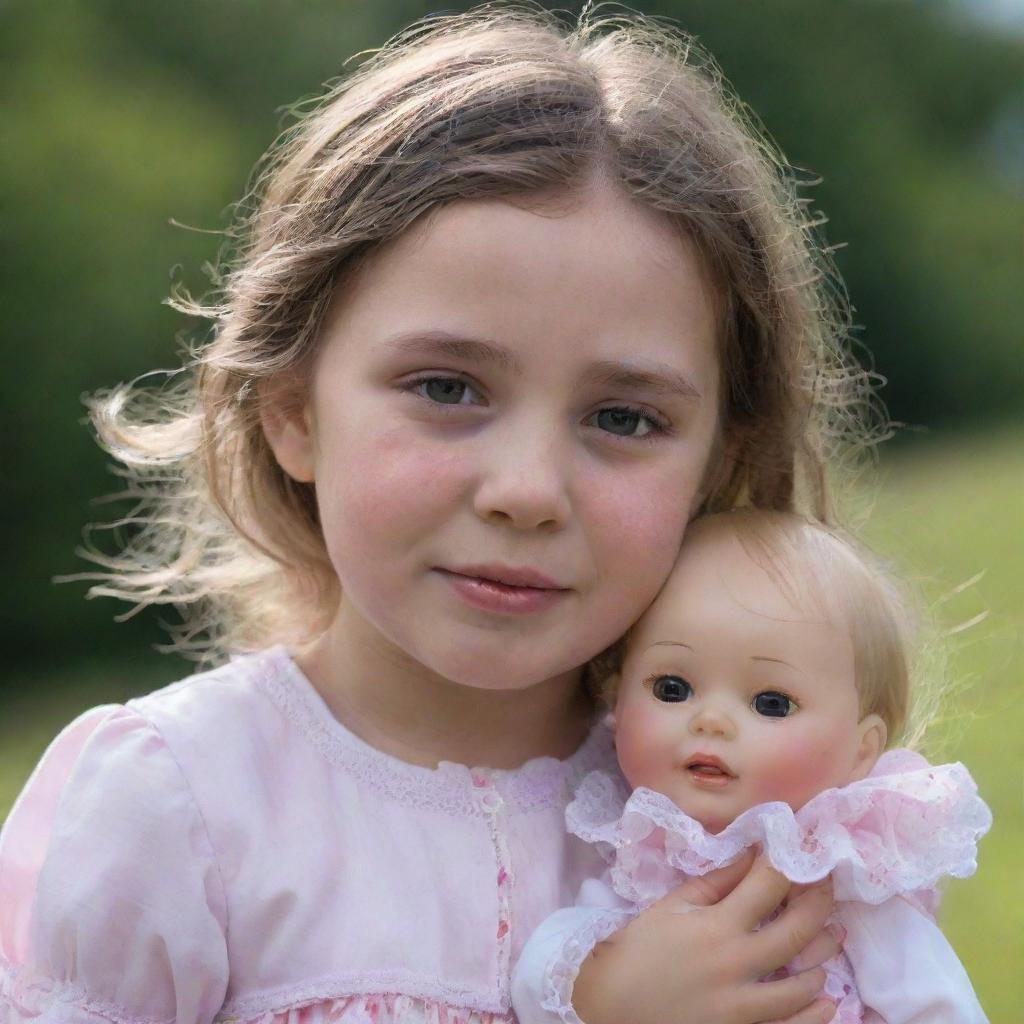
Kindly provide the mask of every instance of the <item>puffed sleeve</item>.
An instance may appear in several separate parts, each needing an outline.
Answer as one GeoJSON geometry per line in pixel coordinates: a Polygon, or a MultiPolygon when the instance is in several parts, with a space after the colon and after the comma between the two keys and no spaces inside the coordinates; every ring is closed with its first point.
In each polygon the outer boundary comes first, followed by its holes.
{"type": "Polygon", "coordinates": [[[225,894],[205,824],[183,773],[158,731],[132,708],[112,705],[89,710],[69,725],[50,745],[14,806],[0,836],[0,1024],[194,1024],[211,1021],[224,1002],[228,975],[225,894]]]}
{"type": "Polygon", "coordinates": [[[902,897],[895,896],[877,905],[854,902],[837,903],[838,915],[847,932],[843,949],[852,965],[860,998],[864,1005],[877,1013],[888,1024],[987,1024],[987,1019],[978,1001],[966,972],[949,943],[931,918],[902,897]]]}
{"type": "Polygon", "coordinates": [[[636,913],[636,908],[617,895],[607,881],[607,871],[601,879],[590,879],[584,882],[574,905],[554,912],[539,925],[528,940],[513,971],[511,993],[513,1007],[520,1024],[582,1024],[572,1005],[572,991],[581,965],[596,945],[627,924],[636,913]]]}

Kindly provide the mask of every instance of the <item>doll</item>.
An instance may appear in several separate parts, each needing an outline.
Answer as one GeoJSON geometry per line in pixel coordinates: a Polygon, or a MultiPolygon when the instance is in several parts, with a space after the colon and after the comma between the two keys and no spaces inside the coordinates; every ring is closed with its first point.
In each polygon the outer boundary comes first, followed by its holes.
{"type": "Polygon", "coordinates": [[[595,946],[684,881],[731,863],[756,844],[779,872],[795,883],[812,883],[831,874],[836,902],[835,923],[844,931],[843,952],[825,963],[825,994],[837,1004],[833,1024],[924,1021],[969,1024],[986,1020],[964,969],[934,922],[937,880],[973,874],[977,839],[990,828],[991,815],[963,764],[932,765],[910,749],[886,749],[907,724],[909,694],[905,614],[894,586],[852,543],[832,530],[788,514],[743,509],[707,517],[690,525],[676,566],[655,602],[624,639],[608,689],[621,776],[595,771],[583,780],[565,814],[569,831],[600,851],[608,865],[602,877],[585,882],[574,907],[556,912],[533,934],[517,967],[512,994],[520,1022],[580,1021],[571,1003],[576,974],[595,946]]]}

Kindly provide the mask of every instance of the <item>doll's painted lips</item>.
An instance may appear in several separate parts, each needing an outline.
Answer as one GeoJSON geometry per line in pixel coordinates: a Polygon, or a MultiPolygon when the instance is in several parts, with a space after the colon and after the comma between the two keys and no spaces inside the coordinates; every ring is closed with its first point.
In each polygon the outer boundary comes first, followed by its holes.
{"type": "Polygon", "coordinates": [[[449,581],[456,594],[469,604],[485,611],[513,614],[528,614],[546,610],[559,602],[572,591],[568,588],[560,587],[555,581],[533,570],[499,565],[461,567],[457,569],[436,569],[439,573],[449,581]]]}
{"type": "Polygon", "coordinates": [[[694,781],[700,784],[714,787],[726,785],[735,778],[724,763],[718,757],[698,753],[689,759],[684,766],[687,772],[694,781]]]}

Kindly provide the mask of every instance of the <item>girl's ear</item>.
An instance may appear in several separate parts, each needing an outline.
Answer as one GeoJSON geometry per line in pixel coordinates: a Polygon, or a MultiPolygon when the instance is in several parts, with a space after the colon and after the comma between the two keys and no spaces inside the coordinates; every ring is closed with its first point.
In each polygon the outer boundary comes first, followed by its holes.
{"type": "Polygon", "coordinates": [[[258,386],[261,424],[264,435],[278,463],[284,471],[297,482],[312,483],[315,479],[315,438],[309,404],[295,385],[279,381],[261,381],[258,386]]]}
{"type": "Polygon", "coordinates": [[[885,747],[887,739],[887,727],[882,718],[876,714],[871,714],[864,717],[858,725],[859,742],[849,782],[857,781],[866,777],[871,771],[885,747]]]}

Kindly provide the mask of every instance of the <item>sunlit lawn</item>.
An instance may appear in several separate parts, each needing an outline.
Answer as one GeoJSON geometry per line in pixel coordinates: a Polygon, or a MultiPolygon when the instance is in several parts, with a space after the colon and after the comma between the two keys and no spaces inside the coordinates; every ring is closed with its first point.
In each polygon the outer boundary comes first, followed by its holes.
{"type": "MultiPolygon", "coordinates": [[[[913,449],[884,458],[878,494],[867,532],[877,550],[902,561],[948,628],[987,612],[986,620],[951,637],[950,677],[958,686],[943,706],[943,720],[933,733],[930,753],[967,763],[994,813],[995,825],[980,847],[980,868],[975,878],[950,884],[941,917],[943,927],[965,963],[993,1024],[1020,1020],[1019,992],[1013,979],[1024,958],[1024,807],[1024,584],[1024,435],[1020,431],[960,440],[918,442],[913,449]],[[955,594],[957,586],[984,572],[979,582],[955,594]]],[[[0,730],[0,820],[5,815],[35,762],[58,728],[84,707],[125,697],[165,683],[181,671],[180,665],[149,660],[141,670],[126,663],[47,671],[12,680],[15,703],[7,706],[0,730]]]]}
{"type": "Polygon", "coordinates": [[[949,884],[939,921],[963,960],[993,1024],[1009,1024],[1022,1019],[1018,967],[1024,960],[1024,603],[1024,433],[1013,431],[999,435],[920,445],[913,454],[883,463],[882,483],[869,533],[877,549],[902,558],[921,584],[947,629],[987,612],[986,620],[951,637],[950,680],[964,687],[953,692],[942,708],[943,720],[935,730],[938,751],[948,760],[961,760],[969,767],[994,815],[994,828],[980,843],[978,873],[971,879],[949,884]],[[958,593],[953,591],[982,571],[981,580],[958,593]]]}

